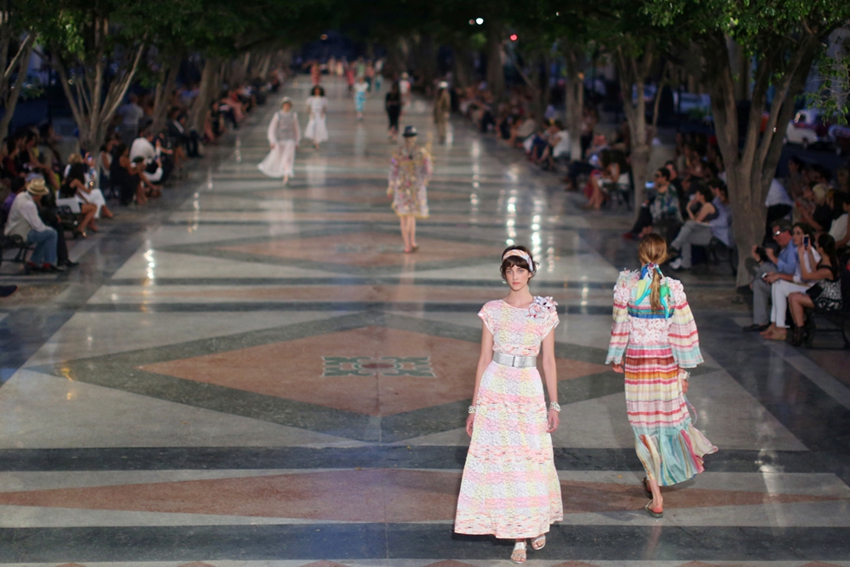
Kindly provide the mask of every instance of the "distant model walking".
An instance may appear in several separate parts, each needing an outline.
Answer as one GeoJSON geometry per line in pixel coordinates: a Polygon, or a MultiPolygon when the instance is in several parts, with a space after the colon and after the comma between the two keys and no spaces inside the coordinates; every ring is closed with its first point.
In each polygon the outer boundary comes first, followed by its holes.
{"type": "Polygon", "coordinates": [[[282,109],[274,114],[268,128],[268,138],[271,150],[264,160],[257,166],[265,175],[275,178],[283,177],[283,183],[286,184],[293,175],[293,170],[296,148],[301,139],[297,113],[293,111],[293,105],[291,99],[285,97],[282,102],[282,109]]]}
{"type": "Polygon", "coordinates": [[[648,234],[639,243],[640,272],[622,271],[614,289],[613,325],[606,364],[611,364],[616,372],[625,374],[625,393],[629,423],[634,430],[637,454],[645,469],[644,487],[653,499],[643,507],[651,517],[660,518],[663,514],[663,500],[659,486],[669,486],[683,482],[703,471],[703,456],[717,451],[710,441],[693,426],[685,397],[688,390],[688,374],[685,369],[694,367],[703,362],[696,325],[681,282],[664,276],[659,267],[667,258],[666,242],[659,234],[648,234]]]}
{"type": "Polygon", "coordinates": [[[357,82],[354,87],[355,99],[355,104],[358,120],[362,120],[365,102],[367,96],[367,92],[369,85],[366,83],[364,75],[357,78],[357,82]]]}
{"type": "Polygon", "coordinates": [[[385,97],[385,109],[387,113],[389,121],[388,136],[392,141],[396,141],[398,136],[399,128],[399,119],[402,108],[402,101],[398,82],[394,82],[390,90],[385,97]]]}
{"type": "Polygon", "coordinates": [[[428,218],[429,214],[427,198],[427,183],[433,171],[431,157],[427,149],[421,147],[416,144],[417,133],[414,126],[406,126],[403,136],[405,140],[405,144],[393,153],[389,175],[389,183],[387,194],[393,199],[392,206],[400,218],[400,225],[405,254],[418,250],[416,242],[416,218],[428,218]]]}
{"type": "Polygon", "coordinates": [[[438,139],[440,144],[445,144],[447,136],[447,128],[451,111],[451,100],[448,88],[448,83],[444,81],[439,84],[437,94],[435,99],[433,111],[434,121],[437,126],[438,134],[438,139]]]}
{"type": "Polygon", "coordinates": [[[309,115],[309,120],[305,132],[305,137],[312,140],[316,149],[319,149],[320,143],[328,140],[328,132],[326,124],[326,116],[328,104],[323,88],[317,85],[311,90],[311,95],[306,102],[309,115]]]}

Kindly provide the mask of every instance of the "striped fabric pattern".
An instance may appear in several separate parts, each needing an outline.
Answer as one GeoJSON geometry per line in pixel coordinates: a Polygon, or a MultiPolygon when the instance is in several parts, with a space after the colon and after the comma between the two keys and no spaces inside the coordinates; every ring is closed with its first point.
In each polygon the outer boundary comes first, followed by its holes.
{"type": "Polygon", "coordinates": [[[699,348],[698,332],[680,281],[668,279],[674,310],[671,317],[659,317],[651,308],[648,297],[636,305],[637,274],[623,271],[615,287],[613,315],[614,319],[607,363],[624,363],[626,403],[629,421],[635,435],[636,451],[650,479],[656,479],[661,486],[668,486],[685,481],[704,470],[703,456],[717,451],[707,438],[693,426],[678,376],[681,368],[693,368],[703,361],[699,348]]]}

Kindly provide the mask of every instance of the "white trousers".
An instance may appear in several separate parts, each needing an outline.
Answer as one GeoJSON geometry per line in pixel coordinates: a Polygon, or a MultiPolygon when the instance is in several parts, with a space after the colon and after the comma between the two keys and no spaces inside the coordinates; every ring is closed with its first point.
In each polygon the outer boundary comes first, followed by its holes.
{"type": "Polygon", "coordinates": [[[259,170],[269,177],[278,178],[286,176],[290,177],[293,176],[293,170],[296,147],[296,140],[285,140],[276,144],[276,145],[258,166],[259,170]]]}
{"type": "Polygon", "coordinates": [[[771,288],[772,300],[772,307],[770,321],[780,328],[786,328],[786,316],[788,305],[788,297],[791,293],[798,292],[804,292],[815,282],[801,284],[784,280],[780,280],[772,284],[771,288]]]}

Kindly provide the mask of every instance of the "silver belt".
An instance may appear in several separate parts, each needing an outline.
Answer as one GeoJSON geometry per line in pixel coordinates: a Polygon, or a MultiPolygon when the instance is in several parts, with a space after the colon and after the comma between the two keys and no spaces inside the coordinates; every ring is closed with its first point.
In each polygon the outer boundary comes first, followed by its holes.
{"type": "Polygon", "coordinates": [[[511,367],[519,368],[532,367],[536,367],[537,361],[537,356],[515,356],[509,355],[496,351],[494,351],[492,360],[498,364],[511,367]]]}

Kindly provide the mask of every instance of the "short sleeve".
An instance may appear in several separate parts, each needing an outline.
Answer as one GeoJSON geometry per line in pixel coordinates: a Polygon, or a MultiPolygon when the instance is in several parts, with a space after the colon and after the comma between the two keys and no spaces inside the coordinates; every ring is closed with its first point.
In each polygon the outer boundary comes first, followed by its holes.
{"type": "Polygon", "coordinates": [[[559,325],[560,321],[559,316],[556,309],[554,307],[549,314],[548,314],[544,324],[542,336],[545,338],[549,333],[559,325]]]}
{"type": "Polygon", "coordinates": [[[495,323],[493,319],[492,311],[489,303],[484,305],[478,313],[478,317],[481,318],[484,323],[488,329],[492,334],[495,334],[495,323]]]}

